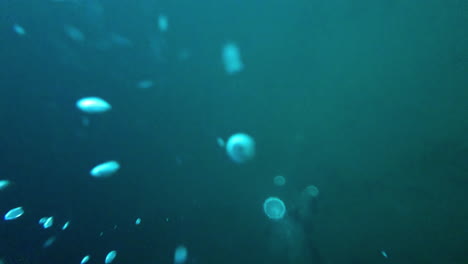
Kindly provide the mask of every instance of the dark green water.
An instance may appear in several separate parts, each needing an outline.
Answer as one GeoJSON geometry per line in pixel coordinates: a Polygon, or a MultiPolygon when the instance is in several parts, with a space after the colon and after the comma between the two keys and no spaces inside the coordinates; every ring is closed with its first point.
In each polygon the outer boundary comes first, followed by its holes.
{"type": "Polygon", "coordinates": [[[42,0],[3,0],[0,4],[0,122],[0,179],[10,179],[14,185],[0,193],[0,214],[22,205],[26,214],[13,222],[0,221],[0,254],[6,264],[31,263],[79,263],[82,257],[90,253],[90,263],[103,263],[106,252],[117,249],[116,263],[173,263],[174,248],[186,244],[189,254],[188,264],[238,263],[301,264],[425,263],[468,264],[468,208],[466,191],[468,186],[468,2],[456,0],[401,1],[333,0],[264,1],[226,0],[211,1],[85,0],[58,2],[42,0]],[[226,139],[235,132],[247,132],[256,139],[257,155],[251,163],[235,165],[216,144],[217,136],[226,139]],[[75,101],[84,96],[100,96],[112,103],[112,111],[89,117],[89,126],[82,126],[83,114],[76,109],[75,101]],[[221,47],[230,40],[238,44],[246,68],[232,77],[225,73],[221,59],[221,47]],[[271,195],[283,198],[290,213],[280,224],[268,220],[262,210],[262,202],[271,195]],[[97,162],[117,159],[123,168],[110,179],[92,179],[88,172],[97,162]],[[305,218],[293,212],[303,204],[299,194],[309,184],[315,184],[321,192],[305,218]],[[80,29],[86,38],[81,42],[72,41],[63,31],[65,23],[80,29]],[[53,214],[57,225],[45,231],[37,223],[38,219],[53,214]],[[164,33],[158,32],[157,15],[167,14],[170,29],[164,33]],[[285,175],[287,184],[281,188],[272,185],[274,175],[285,175]],[[150,79],[155,85],[149,89],[138,89],[137,82],[150,79]],[[43,249],[41,244],[53,234],[58,238],[51,247],[43,249]],[[22,26],[27,33],[21,37],[12,30],[14,23],[22,26]],[[114,43],[117,35],[129,40],[129,45],[114,43]],[[60,231],[61,224],[71,219],[69,230],[60,231]],[[141,226],[133,223],[140,216],[141,226]]]}

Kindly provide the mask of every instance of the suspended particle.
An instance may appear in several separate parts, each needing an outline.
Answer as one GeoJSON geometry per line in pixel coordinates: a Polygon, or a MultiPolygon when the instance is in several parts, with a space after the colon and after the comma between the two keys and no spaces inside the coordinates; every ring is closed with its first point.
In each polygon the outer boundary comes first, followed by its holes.
{"type": "Polygon", "coordinates": [[[105,264],[108,264],[112,263],[116,256],[117,256],[117,252],[114,250],[112,251],[110,251],[106,256],[105,260],[105,264]]]}
{"type": "Polygon", "coordinates": [[[42,217],[41,219],[40,217],[39,224],[42,225],[47,221],[48,217],[42,217]]]}
{"type": "Polygon", "coordinates": [[[230,75],[233,75],[238,73],[242,71],[244,67],[244,65],[241,58],[240,53],[238,46],[234,43],[228,43],[222,47],[222,59],[226,73],[230,75]]]}
{"type": "Polygon", "coordinates": [[[115,173],[120,169],[120,164],[116,161],[107,161],[96,166],[90,171],[90,175],[94,177],[99,178],[109,177],[115,173]]]}
{"type": "Polygon", "coordinates": [[[384,258],[388,258],[388,256],[386,252],[382,250],[381,253],[381,254],[384,258]]]}
{"type": "Polygon", "coordinates": [[[277,186],[284,186],[286,182],[286,180],[284,176],[278,175],[279,176],[275,176],[273,180],[274,184],[277,186]]]}
{"type": "Polygon", "coordinates": [[[84,257],[83,258],[80,263],[81,264],[86,264],[90,259],[90,257],[91,256],[87,255],[84,257]]]}
{"type": "Polygon", "coordinates": [[[135,222],[136,225],[139,225],[141,223],[141,219],[139,218],[137,218],[135,222]]]}
{"type": "Polygon", "coordinates": [[[270,197],[265,200],[263,207],[264,211],[268,218],[272,219],[273,220],[279,220],[283,218],[286,212],[286,207],[283,201],[280,199],[276,197],[270,197]]]}
{"type": "Polygon", "coordinates": [[[8,211],[4,216],[4,220],[10,221],[8,220],[14,220],[18,218],[24,214],[24,211],[22,207],[17,207],[8,211]]]}
{"type": "Polygon", "coordinates": [[[86,97],[77,101],[76,104],[77,108],[86,113],[90,114],[94,114],[106,112],[108,111],[112,108],[110,104],[106,101],[101,98],[97,97],[86,97]]]}
{"type": "Polygon", "coordinates": [[[248,161],[253,159],[255,155],[255,143],[252,137],[246,134],[242,133],[238,133],[231,136],[228,140],[226,146],[226,150],[228,155],[234,162],[239,163],[244,163],[248,161]]]}
{"type": "Polygon", "coordinates": [[[187,260],[188,252],[185,246],[181,245],[175,249],[174,258],[174,264],[183,264],[187,260]]]}

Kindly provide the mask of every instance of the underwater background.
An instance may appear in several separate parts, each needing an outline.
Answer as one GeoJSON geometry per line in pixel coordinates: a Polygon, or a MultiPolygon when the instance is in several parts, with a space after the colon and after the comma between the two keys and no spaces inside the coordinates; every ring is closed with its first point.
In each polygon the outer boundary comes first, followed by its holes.
{"type": "Polygon", "coordinates": [[[182,244],[188,253],[185,263],[202,264],[277,263],[340,264],[387,263],[410,264],[421,263],[468,264],[468,1],[458,0],[325,0],[225,0],[1,0],[0,5],[0,123],[0,179],[10,183],[0,191],[0,213],[4,216],[11,208],[22,207],[25,214],[13,220],[0,220],[0,262],[5,264],[78,263],[88,254],[90,263],[103,263],[107,253],[114,250],[118,253],[113,263],[182,263],[175,260],[175,249],[182,244]],[[255,139],[255,158],[241,165],[230,159],[221,143],[240,131],[255,139]],[[76,100],[90,96],[102,97],[113,106],[107,113],[90,114],[77,109],[76,100]],[[267,218],[262,204],[270,196],[282,198],[286,206],[285,218],[278,221],[267,218]],[[244,67],[229,73],[223,63],[223,46],[235,42],[244,67]],[[90,177],[92,167],[109,160],[117,160],[122,167],[109,178],[90,177]],[[309,184],[319,188],[319,196],[305,201],[302,193],[309,184]],[[54,216],[54,226],[44,229],[38,222],[40,218],[54,216]],[[276,186],[272,179],[279,174],[286,178],[285,186],[276,186]],[[60,228],[70,220],[68,229],[60,228]]]}

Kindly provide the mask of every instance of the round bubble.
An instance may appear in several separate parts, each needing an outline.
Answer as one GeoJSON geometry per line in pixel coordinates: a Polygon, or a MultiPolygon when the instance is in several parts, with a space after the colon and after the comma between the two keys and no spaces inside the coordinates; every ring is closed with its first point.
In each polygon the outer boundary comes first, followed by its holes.
{"type": "Polygon", "coordinates": [[[283,201],[280,199],[276,197],[270,197],[265,200],[263,207],[265,213],[270,219],[275,220],[279,220],[283,218],[286,212],[286,207],[283,201]]]}
{"type": "Polygon", "coordinates": [[[255,143],[252,137],[246,134],[238,133],[231,136],[228,140],[226,146],[226,150],[228,155],[234,162],[239,163],[244,163],[254,158],[255,154],[255,143]]]}
{"type": "Polygon", "coordinates": [[[308,186],[307,186],[305,190],[305,194],[315,198],[316,197],[318,197],[319,193],[319,189],[315,186],[314,185],[310,185],[308,186]]]}
{"type": "Polygon", "coordinates": [[[277,186],[281,186],[285,185],[286,181],[285,177],[280,175],[276,176],[275,176],[273,180],[275,185],[277,186]]]}

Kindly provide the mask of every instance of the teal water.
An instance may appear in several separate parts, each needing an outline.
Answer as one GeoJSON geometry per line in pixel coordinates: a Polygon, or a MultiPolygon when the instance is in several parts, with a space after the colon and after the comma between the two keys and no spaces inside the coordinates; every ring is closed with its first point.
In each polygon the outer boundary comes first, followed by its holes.
{"type": "Polygon", "coordinates": [[[466,254],[468,239],[466,191],[468,180],[468,2],[452,0],[404,1],[330,0],[266,1],[169,1],[75,0],[55,1],[9,0],[0,2],[1,67],[0,76],[1,159],[0,178],[13,182],[1,192],[0,214],[21,205],[25,212],[18,220],[0,222],[0,257],[4,263],[79,263],[85,255],[91,255],[90,263],[103,263],[108,251],[118,251],[114,264],[138,262],[174,263],[174,249],[183,244],[188,251],[187,263],[292,263],[354,264],[371,263],[468,263],[466,254]],[[256,141],[256,158],[245,164],[234,164],[216,142],[238,132],[249,133],[256,141]],[[234,76],[226,73],[222,60],[222,45],[233,42],[238,46],[245,68],[234,76]],[[101,96],[112,104],[111,111],[97,115],[85,115],[74,106],[78,99],[88,96],[101,96]],[[287,213],[282,222],[271,222],[264,214],[262,204],[270,196],[279,197],[286,203],[287,213]],[[116,174],[102,180],[88,175],[94,165],[114,159],[122,166],[116,174]],[[304,199],[303,190],[313,183],[320,191],[318,198],[311,200],[304,199]],[[55,225],[45,231],[37,222],[41,217],[54,216],[55,225]],[[168,31],[158,31],[158,15],[168,16],[168,31]],[[63,30],[71,25],[83,34],[72,38],[63,30]],[[280,188],[272,182],[276,175],[284,176],[287,182],[280,188]],[[45,249],[43,243],[53,235],[57,240],[45,249]],[[15,23],[23,28],[24,35],[14,31],[15,23]],[[71,221],[67,230],[60,230],[65,221],[71,221]],[[147,88],[137,87],[143,81],[150,81],[147,88]]]}

